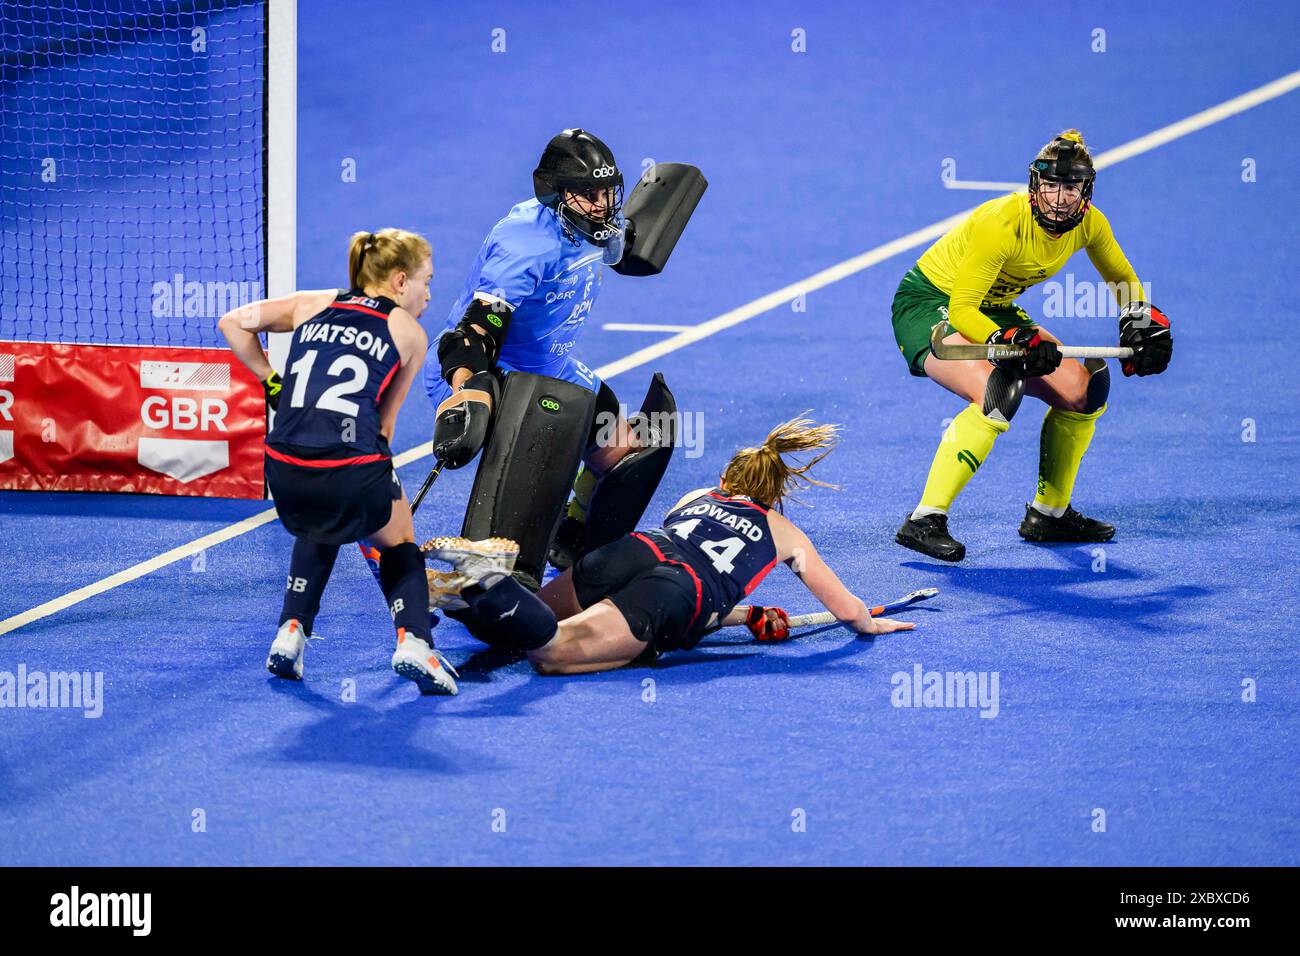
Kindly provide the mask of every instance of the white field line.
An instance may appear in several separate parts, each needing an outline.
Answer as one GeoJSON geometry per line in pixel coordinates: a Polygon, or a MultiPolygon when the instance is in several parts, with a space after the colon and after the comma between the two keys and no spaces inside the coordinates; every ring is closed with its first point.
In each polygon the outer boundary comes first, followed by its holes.
{"type": "Polygon", "coordinates": [[[678,332],[692,327],[687,325],[655,324],[627,323],[608,323],[602,326],[602,331],[650,332],[678,332]]]}

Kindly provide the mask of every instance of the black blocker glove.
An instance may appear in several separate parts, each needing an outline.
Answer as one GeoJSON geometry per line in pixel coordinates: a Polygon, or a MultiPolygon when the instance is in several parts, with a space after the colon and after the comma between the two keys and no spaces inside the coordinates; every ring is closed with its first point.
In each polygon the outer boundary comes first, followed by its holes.
{"type": "Polygon", "coordinates": [[[996,330],[986,341],[990,345],[1026,349],[1026,355],[1022,358],[989,359],[993,364],[1020,378],[1038,377],[1050,374],[1060,366],[1062,357],[1056,343],[1042,337],[1038,328],[1033,326],[1013,327],[996,330]]]}
{"type": "Polygon", "coordinates": [[[1172,356],[1172,337],[1169,319],[1155,307],[1146,302],[1134,301],[1125,306],[1121,311],[1119,319],[1120,335],[1120,346],[1134,349],[1133,357],[1122,361],[1121,368],[1125,376],[1137,375],[1141,377],[1161,373],[1167,369],[1172,356]]]}
{"type": "Polygon", "coordinates": [[[491,372],[480,372],[470,377],[461,388],[442,402],[437,409],[432,445],[435,457],[443,460],[448,468],[455,470],[469,463],[482,448],[489,433],[493,409],[499,398],[499,385],[491,372]]]}

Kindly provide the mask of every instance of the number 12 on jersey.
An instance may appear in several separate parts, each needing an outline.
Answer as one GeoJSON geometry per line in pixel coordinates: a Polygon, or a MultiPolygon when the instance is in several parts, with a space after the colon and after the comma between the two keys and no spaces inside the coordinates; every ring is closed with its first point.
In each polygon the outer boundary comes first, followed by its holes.
{"type": "MultiPolygon", "coordinates": [[[[338,377],[351,372],[351,378],[330,387],[321,393],[316,403],[318,409],[339,412],[347,416],[357,416],[361,407],[355,402],[344,397],[363,390],[370,374],[365,361],[356,355],[340,355],[329,367],[326,374],[332,377],[338,377]]],[[[307,352],[293,364],[290,370],[295,379],[290,405],[297,408],[303,407],[306,395],[308,383],[318,352],[314,349],[307,352]]]]}

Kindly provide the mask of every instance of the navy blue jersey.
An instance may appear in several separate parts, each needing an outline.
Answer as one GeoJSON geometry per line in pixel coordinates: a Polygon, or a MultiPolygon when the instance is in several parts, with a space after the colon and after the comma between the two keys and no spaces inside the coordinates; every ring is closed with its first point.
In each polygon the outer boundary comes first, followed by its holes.
{"type": "Polygon", "coordinates": [[[670,513],[665,520],[663,532],[678,553],[697,572],[705,603],[720,619],[756,587],[777,562],[777,553],[767,518],[768,507],[745,496],[727,496],[714,489],[687,502],[670,513]]]}
{"type": "Polygon", "coordinates": [[[401,356],[388,328],[388,317],[397,304],[386,297],[369,297],[358,290],[341,292],[330,306],[298,327],[293,334],[274,426],[266,440],[269,447],[292,448],[296,456],[320,460],[373,461],[391,454],[381,433],[380,400],[400,365],[401,356]]]}

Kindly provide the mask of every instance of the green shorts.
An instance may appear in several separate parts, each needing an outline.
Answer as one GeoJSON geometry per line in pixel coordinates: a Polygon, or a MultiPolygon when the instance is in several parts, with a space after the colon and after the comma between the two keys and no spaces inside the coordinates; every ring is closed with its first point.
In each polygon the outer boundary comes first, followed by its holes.
{"type": "MultiPolygon", "coordinates": [[[[930,337],[934,325],[948,318],[949,296],[931,282],[918,267],[914,266],[902,279],[892,303],[892,323],[896,341],[912,375],[925,378],[924,363],[930,348],[930,337]]],[[[979,311],[1003,328],[1034,324],[1029,315],[1017,305],[995,307],[985,306],[979,311]]]]}

